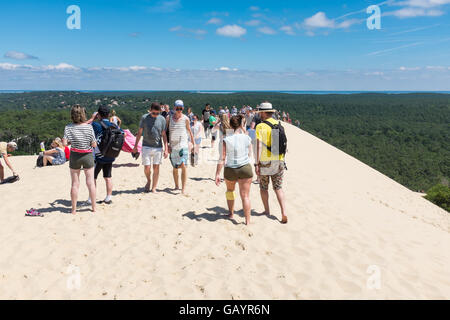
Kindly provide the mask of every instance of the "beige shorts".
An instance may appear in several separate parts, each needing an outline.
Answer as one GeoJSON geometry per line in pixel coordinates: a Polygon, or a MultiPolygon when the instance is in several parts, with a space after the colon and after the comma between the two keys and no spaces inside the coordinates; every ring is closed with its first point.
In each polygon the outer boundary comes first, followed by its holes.
{"type": "Polygon", "coordinates": [[[143,147],[142,150],[142,165],[147,166],[155,165],[159,165],[162,163],[162,159],[163,149],[161,148],[143,147]]]}

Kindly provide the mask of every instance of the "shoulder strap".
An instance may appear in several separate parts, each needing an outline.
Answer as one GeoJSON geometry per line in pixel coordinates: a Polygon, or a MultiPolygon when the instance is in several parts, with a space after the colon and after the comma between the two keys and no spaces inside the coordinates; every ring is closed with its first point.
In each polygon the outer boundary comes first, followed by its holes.
{"type": "MultiPolygon", "coordinates": [[[[266,125],[270,126],[272,129],[276,126],[270,122],[266,120],[264,120],[263,123],[268,124],[266,125]]],[[[276,125],[278,125],[277,123],[276,125]]]]}
{"type": "Polygon", "coordinates": [[[103,129],[107,129],[108,128],[102,119],[101,121],[100,119],[100,125],[101,125],[103,129]]]}

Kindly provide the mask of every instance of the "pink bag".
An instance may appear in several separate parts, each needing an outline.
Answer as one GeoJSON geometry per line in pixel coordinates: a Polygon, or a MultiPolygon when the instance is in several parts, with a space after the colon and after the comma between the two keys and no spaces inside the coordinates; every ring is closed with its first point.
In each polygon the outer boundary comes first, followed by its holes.
{"type": "MultiPolygon", "coordinates": [[[[122,151],[129,153],[131,153],[133,150],[136,139],[136,137],[127,129],[128,130],[124,130],[125,134],[125,140],[122,149],[122,151]]],[[[138,145],[138,152],[140,152],[141,154],[142,146],[142,140],[141,140],[138,145]]]]}

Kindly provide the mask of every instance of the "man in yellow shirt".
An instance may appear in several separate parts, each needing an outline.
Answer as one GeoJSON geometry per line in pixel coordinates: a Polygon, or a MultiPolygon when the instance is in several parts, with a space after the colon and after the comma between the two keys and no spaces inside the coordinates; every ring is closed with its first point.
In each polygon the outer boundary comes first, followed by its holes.
{"type": "Polygon", "coordinates": [[[272,127],[264,122],[268,122],[276,126],[279,122],[273,118],[273,115],[276,111],[270,102],[263,102],[258,109],[262,122],[256,126],[257,149],[256,156],[256,172],[260,179],[260,193],[265,210],[265,214],[270,215],[269,200],[269,196],[268,189],[270,180],[272,180],[272,184],[281,208],[282,218],[281,222],[284,224],[288,221],[286,213],[285,202],[285,197],[282,188],[284,172],[286,167],[284,162],[285,158],[285,154],[278,154],[279,146],[272,146],[272,127]]]}
{"type": "MultiPolygon", "coordinates": [[[[4,142],[0,142],[0,158],[4,158],[5,163],[10,169],[13,173],[14,176],[18,176],[17,175],[8,158],[8,152],[12,152],[17,149],[17,144],[14,142],[10,142],[8,143],[4,142]]],[[[3,182],[4,178],[4,168],[0,160],[0,182],[3,182]]]]}

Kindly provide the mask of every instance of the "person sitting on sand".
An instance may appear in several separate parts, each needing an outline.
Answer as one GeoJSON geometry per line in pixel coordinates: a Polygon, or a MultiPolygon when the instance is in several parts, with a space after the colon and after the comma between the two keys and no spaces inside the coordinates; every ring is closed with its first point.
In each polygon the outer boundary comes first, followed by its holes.
{"type": "MultiPolygon", "coordinates": [[[[16,150],[18,145],[14,142],[10,142],[8,143],[4,142],[0,142],[0,159],[3,158],[7,167],[12,171],[13,175],[17,177],[18,175],[14,169],[8,157],[8,152],[12,152],[16,150]]],[[[0,182],[3,182],[4,178],[4,168],[0,160],[0,182]]]]}
{"type": "Polygon", "coordinates": [[[249,195],[252,182],[253,174],[252,166],[250,165],[251,143],[251,138],[245,134],[245,117],[241,115],[231,117],[230,123],[232,130],[232,134],[228,134],[224,139],[222,149],[222,153],[216,171],[215,184],[219,186],[221,182],[220,175],[222,169],[225,164],[224,177],[227,188],[226,196],[230,217],[233,218],[234,214],[234,207],[236,195],[234,190],[237,182],[239,185],[239,189],[243,207],[246,223],[248,226],[250,223],[251,204],[249,195]]]}
{"type": "Polygon", "coordinates": [[[164,158],[168,158],[168,143],[165,129],[166,127],[166,119],[160,115],[161,111],[160,103],[154,102],[151,106],[148,114],[142,116],[139,127],[140,127],[137,135],[133,153],[138,153],[138,145],[142,135],[143,136],[142,159],[142,163],[144,167],[144,172],[147,179],[147,183],[145,187],[145,192],[150,192],[150,187],[152,193],[156,193],[156,189],[159,178],[159,170],[162,163],[163,151],[164,153],[164,158]],[[153,165],[153,177],[151,175],[151,169],[153,165]],[[163,149],[163,142],[164,144],[164,152],[163,149]],[[152,182],[152,178],[153,178],[153,185],[152,182]]]}
{"type": "Polygon", "coordinates": [[[65,163],[66,163],[65,148],[61,140],[58,136],[51,144],[52,149],[43,152],[43,166],[48,166],[49,164],[53,166],[61,165],[65,163]]]}
{"type": "Polygon", "coordinates": [[[176,190],[179,190],[179,176],[178,172],[181,167],[182,173],[181,177],[182,185],[182,194],[186,195],[187,172],[188,154],[188,135],[193,142],[194,140],[190,125],[189,118],[183,114],[184,104],[182,100],[177,100],[175,103],[175,114],[171,116],[169,115],[166,120],[167,125],[167,129],[169,133],[169,146],[170,160],[173,167],[173,176],[176,190]]]}
{"type": "Polygon", "coordinates": [[[82,168],[86,177],[86,182],[89,192],[89,197],[92,201],[92,212],[96,212],[96,191],[94,177],[94,169],[95,165],[93,152],[93,148],[97,147],[97,144],[92,126],[87,123],[85,109],[79,105],[74,105],[71,110],[71,115],[72,123],[66,126],[64,132],[63,143],[66,147],[70,142],[71,146],[71,150],[69,164],[72,183],[71,190],[72,214],[76,214],[78,194],[80,182],[80,172],[82,168]]]}
{"type": "Polygon", "coordinates": [[[275,150],[270,149],[272,140],[272,128],[266,122],[275,125],[280,122],[272,118],[272,116],[275,111],[271,103],[265,102],[260,105],[258,109],[262,122],[256,126],[257,148],[255,168],[256,168],[256,172],[259,177],[261,198],[265,209],[265,214],[270,215],[269,200],[269,196],[268,189],[270,178],[281,209],[282,218],[281,222],[284,224],[287,223],[286,209],[284,193],[282,189],[283,179],[284,172],[286,168],[284,154],[277,154],[275,150]]]}

